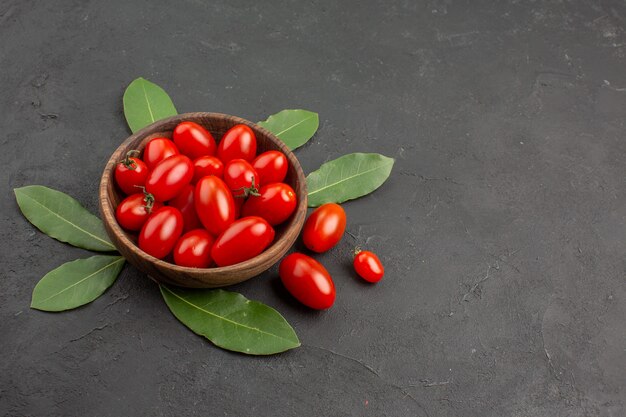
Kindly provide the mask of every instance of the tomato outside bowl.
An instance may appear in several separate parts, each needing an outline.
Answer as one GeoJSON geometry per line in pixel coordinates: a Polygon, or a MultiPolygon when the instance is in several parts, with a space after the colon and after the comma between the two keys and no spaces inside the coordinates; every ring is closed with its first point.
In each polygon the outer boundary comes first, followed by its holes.
{"type": "Polygon", "coordinates": [[[99,187],[99,203],[104,226],[112,242],[120,253],[134,266],[156,282],[190,288],[215,288],[228,286],[242,282],[258,275],[267,270],[281,259],[295,242],[303,226],[307,208],[307,194],[306,179],[299,162],[295,156],[284,143],[269,131],[247,120],[238,117],[223,114],[198,112],[182,114],[160,120],[144,128],[127,138],[114,152],[105,167],[99,187]],[[182,267],[166,261],[155,258],[141,250],[137,245],[137,238],[121,228],[115,217],[115,209],[125,196],[115,183],[114,172],[116,165],[123,160],[127,152],[134,149],[142,151],[148,141],[156,137],[166,137],[171,138],[173,129],[182,121],[190,121],[200,124],[212,134],[218,142],[226,131],[236,124],[248,125],[255,133],[257,141],[257,154],[271,150],[277,150],[285,154],[289,162],[288,172],[284,181],[294,189],[298,200],[296,210],[288,220],[275,228],[276,234],[274,241],[263,253],[251,259],[231,266],[210,268],[196,268],[182,267]]]}

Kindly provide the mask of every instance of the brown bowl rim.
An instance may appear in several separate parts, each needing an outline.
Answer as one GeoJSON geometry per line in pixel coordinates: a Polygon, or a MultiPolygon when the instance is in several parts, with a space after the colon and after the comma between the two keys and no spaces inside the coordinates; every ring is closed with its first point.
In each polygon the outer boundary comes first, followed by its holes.
{"type": "Polygon", "coordinates": [[[294,242],[287,243],[286,234],[293,227],[302,228],[303,222],[298,227],[296,213],[307,210],[307,200],[308,196],[306,178],[298,159],[282,140],[268,130],[246,119],[228,114],[211,112],[188,112],[158,120],[134,133],[121,143],[112,154],[105,166],[101,179],[99,189],[99,201],[100,209],[103,219],[114,219],[107,224],[124,245],[137,248],[137,253],[145,260],[154,264],[159,267],[186,274],[196,274],[204,272],[212,274],[243,272],[256,264],[261,263],[263,259],[270,256],[268,250],[278,245],[277,251],[281,252],[289,250],[294,242]],[[114,168],[119,161],[123,159],[122,154],[131,142],[154,133],[168,131],[168,129],[154,129],[157,127],[175,122],[179,123],[188,120],[194,119],[199,117],[212,118],[229,118],[237,124],[243,124],[260,131],[277,143],[280,149],[286,156],[290,164],[296,170],[296,177],[302,179],[297,191],[298,203],[289,223],[282,225],[284,229],[282,237],[271,244],[265,251],[251,259],[230,266],[209,268],[200,268],[184,267],[153,257],[139,248],[133,241],[129,239],[124,231],[115,219],[115,212],[108,198],[105,177],[112,185],[114,168]]]}

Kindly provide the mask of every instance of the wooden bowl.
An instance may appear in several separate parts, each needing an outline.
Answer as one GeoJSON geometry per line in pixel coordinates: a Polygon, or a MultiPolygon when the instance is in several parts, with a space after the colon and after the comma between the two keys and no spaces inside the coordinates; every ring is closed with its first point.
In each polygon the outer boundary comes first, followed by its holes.
{"type": "Polygon", "coordinates": [[[105,229],[118,251],[133,265],[157,282],[191,288],[211,288],[228,286],[247,280],[265,271],[280,260],[293,244],[302,229],[306,214],[307,202],[306,180],[298,160],[282,141],[268,131],[247,120],[238,117],[216,113],[186,113],[158,121],[133,134],[120,145],[106,164],[99,188],[100,209],[105,229]],[[156,137],[170,137],[175,126],[183,121],[194,121],[209,130],[218,142],[227,130],[237,124],[245,124],[253,130],[256,136],[258,153],[270,150],[278,150],[285,154],[289,162],[288,172],[285,181],[295,190],[298,201],[296,210],[288,221],[276,227],[276,236],[272,245],[259,255],[249,260],[231,266],[211,268],[196,268],[182,267],[156,258],[139,249],[136,243],[136,237],[123,230],[115,220],[115,210],[124,195],[114,182],[114,169],[130,149],[137,149],[141,151],[149,140],[156,137]]]}

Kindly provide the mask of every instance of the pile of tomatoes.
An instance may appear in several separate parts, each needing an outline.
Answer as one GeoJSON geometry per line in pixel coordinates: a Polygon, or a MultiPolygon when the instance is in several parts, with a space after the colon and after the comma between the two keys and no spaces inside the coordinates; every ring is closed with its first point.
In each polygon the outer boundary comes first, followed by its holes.
{"type": "MultiPolygon", "coordinates": [[[[295,252],[283,259],[279,267],[279,274],[282,282],[289,292],[302,303],[314,309],[326,309],[332,306],[336,297],[336,291],[332,278],[324,266],[313,258],[302,253],[295,252]]],[[[334,247],[341,239],[346,229],[346,213],[340,205],[333,203],[328,203],[319,207],[309,216],[304,225],[302,235],[302,242],[311,251],[317,253],[323,253],[334,247]]],[[[353,261],[353,266],[357,274],[370,283],[378,282],[384,276],[384,269],[378,257],[373,252],[356,249],[353,261]]]]}
{"type": "Polygon", "coordinates": [[[138,232],[138,246],[145,252],[159,259],[164,259],[180,266],[202,268],[233,265],[259,255],[273,242],[275,235],[274,227],[288,220],[297,207],[297,197],[293,189],[284,182],[288,169],[288,159],[280,151],[269,151],[258,154],[255,134],[248,126],[241,124],[233,126],[223,136],[218,144],[210,132],[194,122],[186,121],[176,125],[171,138],[155,137],[146,144],[141,160],[139,151],[131,150],[115,168],[115,179],[119,188],[127,195],[116,208],[116,218],[121,227],[130,232],[138,232]]]}
{"type": "MultiPolygon", "coordinates": [[[[138,232],[138,246],[145,252],[159,259],[164,259],[181,266],[201,268],[232,265],[252,258],[260,254],[273,242],[275,235],[274,227],[288,220],[296,209],[297,199],[294,190],[284,182],[288,169],[288,160],[282,152],[269,151],[258,154],[255,134],[248,126],[240,124],[234,126],[225,133],[218,144],[210,132],[194,122],[186,121],[176,126],[171,138],[155,137],[146,144],[141,160],[139,151],[132,149],[116,167],[115,176],[118,187],[127,195],[115,210],[118,224],[129,232],[138,232]]],[[[327,309],[334,303],[336,295],[335,287],[330,275],[322,264],[310,256],[296,252],[284,258],[279,265],[279,275],[285,287],[299,301],[313,309],[327,309]]],[[[302,241],[307,248],[316,253],[326,252],[340,241],[346,229],[346,213],[339,204],[329,203],[318,207],[306,220],[302,234],[302,241]]],[[[378,282],[385,271],[378,257],[370,251],[356,251],[353,263],[356,272],[368,282],[378,282]]]]}

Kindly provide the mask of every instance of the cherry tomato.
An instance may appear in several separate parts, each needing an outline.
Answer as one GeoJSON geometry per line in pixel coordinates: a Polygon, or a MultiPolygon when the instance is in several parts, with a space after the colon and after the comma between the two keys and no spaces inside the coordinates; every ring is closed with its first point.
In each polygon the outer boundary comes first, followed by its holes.
{"type": "Polygon", "coordinates": [[[384,274],[384,268],[379,258],[373,252],[357,250],[353,263],[354,268],[358,275],[368,282],[374,283],[380,281],[384,274]]]}
{"type": "Polygon", "coordinates": [[[233,197],[230,191],[224,182],[220,179],[214,176],[208,176],[201,179],[196,185],[194,193],[194,199],[196,212],[202,224],[212,235],[217,236],[221,234],[235,219],[235,211],[233,197]]]}
{"type": "Polygon", "coordinates": [[[251,195],[246,201],[243,206],[242,213],[243,216],[258,216],[263,218],[269,222],[272,226],[282,223],[289,218],[294,211],[297,204],[295,191],[289,185],[282,183],[274,183],[263,186],[259,191],[259,196],[251,195]]]}
{"type": "Polygon", "coordinates": [[[160,162],[152,171],[147,178],[145,188],[147,192],[153,195],[155,200],[163,202],[171,199],[178,195],[185,186],[190,183],[193,176],[193,164],[187,156],[183,155],[174,155],[160,162]]]}
{"type": "Polygon", "coordinates": [[[236,197],[242,196],[247,197],[248,195],[258,193],[258,188],[260,185],[258,179],[258,174],[250,164],[250,163],[242,159],[233,159],[225,164],[224,173],[224,181],[228,187],[236,197]]]}
{"type": "Polygon", "coordinates": [[[145,252],[159,259],[165,258],[172,250],[182,233],[183,225],[183,220],[182,215],[178,209],[166,206],[161,208],[153,213],[144,224],[139,235],[139,248],[145,252]]]}
{"type": "Polygon", "coordinates": [[[252,258],[263,252],[273,241],[275,234],[274,229],[262,218],[253,216],[241,218],[230,225],[216,240],[211,251],[211,256],[218,266],[226,266],[236,264],[252,258]]]}
{"type": "Polygon", "coordinates": [[[346,225],[346,213],[340,205],[333,203],[327,203],[317,208],[309,217],[305,223],[302,234],[303,242],[307,248],[315,252],[322,253],[334,247],[341,239],[344,233],[346,225]]]}
{"type": "Polygon", "coordinates": [[[170,139],[162,137],[151,139],[145,146],[143,153],[143,160],[151,171],[160,162],[169,157],[180,153],[177,147],[170,139]]]}
{"type": "Polygon", "coordinates": [[[183,217],[184,222],[183,233],[187,232],[191,230],[203,227],[196,213],[194,201],[194,195],[195,187],[188,184],[183,188],[179,194],[168,202],[168,205],[179,209],[183,217]]]}
{"type": "Polygon", "coordinates": [[[193,159],[203,156],[211,156],[215,154],[216,150],[216,143],[211,133],[199,124],[190,121],[186,121],[177,125],[172,134],[173,140],[181,153],[188,156],[193,159]]]}
{"type": "Polygon", "coordinates": [[[134,154],[139,154],[140,151],[132,150],[127,153],[126,158],[117,165],[114,172],[116,183],[124,193],[128,195],[135,194],[140,191],[140,188],[144,186],[149,172],[147,165],[141,160],[135,157],[130,157],[134,154]]]}
{"type": "Polygon", "coordinates": [[[193,184],[197,183],[202,177],[206,176],[213,175],[221,179],[223,178],[224,164],[217,157],[211,156],[203,156],[193,161],[194,167],[194,176],[192,180],[193,184]]]}
{"type": "Polygon", "coordinates": [[[250,162],[255,158],[257,145],[255,135],[251,128],[242,124],[238,124],[229,129],[223,136],[218,146],[217,155],[222,162],[226,163],[233,159],[243,159],[250,162]]]}
{"type": "Polygon", "coordinates": [[[283,182],[286,176],[288,168],[288,161],[286,156],[280,151],[268,151],[258,155],[253,161],[252,165],[259,175],[258,181],[263,184],[268,184],[278,182],[283,182]]]}
{"type": "Polygon", "coordinates": [[[174,247],[173,254],[175,264],[180,266],[200,268],[208,268],[212,262],[210,254],[214,239],[205,229],[196,229],[188,232],[181,236],[174,247]]]}
{"type": "Polygon", "coordinates": [[[152,212],[157,210],[162,207],[161,203],[151,201],[149,196],[147,196],[142,193],[135,193],[122,200],[116,209],[116,218],[121,227],[130,231],[139,231],[147,220],[152,212]]]}
{"type": "Polygon", "coordinates": [[[326,309],[332,306],[336,297],[336,291],[332,280],[328,272],[322,264],[310,257],[300,253],[292,253],[282,260],[279,267],[279,275],[283,284],[286,288],[298,301],[307,306],[314,309],[326,309]]]}

